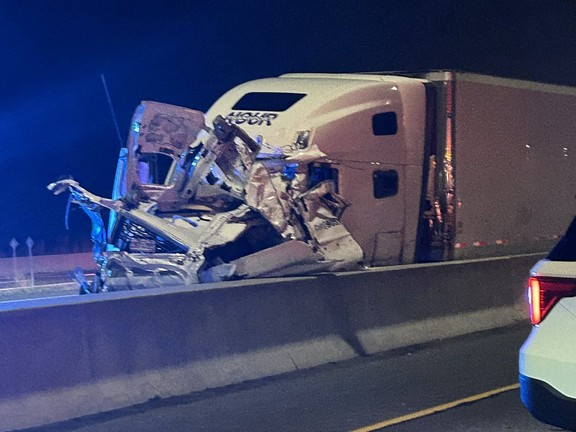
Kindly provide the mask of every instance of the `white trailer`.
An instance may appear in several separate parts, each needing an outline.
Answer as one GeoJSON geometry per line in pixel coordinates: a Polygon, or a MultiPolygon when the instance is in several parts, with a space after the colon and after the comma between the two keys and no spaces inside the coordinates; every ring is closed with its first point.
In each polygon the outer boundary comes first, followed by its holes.
{"type": "Polygon", "coordinates": [[[170,280],[178,284],[234,278],[281,275],[374,266],[498,256],[546,251],[559,237],[576,212],[576,88],[449,71],[421,73],[323,74],[291,74],[244,83],[225,93],[206,113],[154,102],[144,102],[135,112],[127,147],[121,151],[112,200],[94,196],[69,179],[50,186],[56,191],[69,190],[97,226],[95,255],[103,270],[100,288],[156,286],[170,280]],[[94,205],[112,210],[107,239],[94,205]]]}

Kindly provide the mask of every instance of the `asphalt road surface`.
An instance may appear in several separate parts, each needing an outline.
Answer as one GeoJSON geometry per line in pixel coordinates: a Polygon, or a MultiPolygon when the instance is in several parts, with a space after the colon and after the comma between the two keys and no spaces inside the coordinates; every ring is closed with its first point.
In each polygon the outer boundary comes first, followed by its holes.
{"type": "Polygon", "coordinates": [[[391,431],[552,431],[558,429],[540,423],[531,417],[521,404],[517,387],[517,369],[518,349],[530,331],[529,324],[523,323],[501,329],[483,332],[396,351],[236,385],[163,400],[155,400],[141,405],[26,430],[41,432],[71,431],[94,432],[112,432],[279,431],[355,431],[360,432],[391,431]]]}

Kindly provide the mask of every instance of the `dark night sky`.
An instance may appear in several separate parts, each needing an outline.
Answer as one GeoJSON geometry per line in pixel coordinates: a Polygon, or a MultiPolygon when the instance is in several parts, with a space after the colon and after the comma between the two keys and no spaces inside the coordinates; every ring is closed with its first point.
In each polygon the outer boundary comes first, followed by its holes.
{"type": "MultiPolygon", "coordinates": [[[[40,0],[3,0],[0,6],[1,93],[0,142],[2,153],[0,161],[2,220],[0,227],[0,253],[9,253],[8,241],[15,236],[22,244],[27,236],[52,243],[65,234],[64,224],[65,198],[51,196],[45,185],[68,173],[93,192],[109,197],[119,145],[100,76],[106,77],[123,138],[126,134],[133,111],[140,100],[154,100],[204,110],[222,93],[242,81],[289,72],[344,72],[451,68],[517,78],[576,85],[576,1],[464,1],[460,0],[416,1],[405,0],[287,1],[226,1],[40,0]]],[[[72,234],[89,237],[84,215],[78,211],[72,215],[72,234]]]]}

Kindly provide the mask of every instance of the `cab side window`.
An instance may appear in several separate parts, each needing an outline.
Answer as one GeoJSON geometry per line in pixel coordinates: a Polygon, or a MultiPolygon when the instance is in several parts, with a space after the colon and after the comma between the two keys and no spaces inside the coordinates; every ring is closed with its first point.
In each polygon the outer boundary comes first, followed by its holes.
{"type": "Polygon", "coordinates": [[[328,164],[318,163],[314,163],[309,166],[309,173],[308,177],[307,188],[309,189],[315,186],[321,182],[327,180],[332,180],[335,185],[335,192],[338,193],[338,170],[334,168],[328,164]]]}
{"type": "Polygon", "coordinates": [[[374,198],[379,199],[393,196],[398,193],[398,174],[396,170],[381,170],[373,172],[373,192],[374,198]]]}
{"type": "Polygon", "coordinates": [[[397,120],[397,116],[395,112],[387,112],[383,113],[379,113],[374,115],[372,119],[372,124],[373,134],[376,136],[394,135],[398,132],[397,120]]]}

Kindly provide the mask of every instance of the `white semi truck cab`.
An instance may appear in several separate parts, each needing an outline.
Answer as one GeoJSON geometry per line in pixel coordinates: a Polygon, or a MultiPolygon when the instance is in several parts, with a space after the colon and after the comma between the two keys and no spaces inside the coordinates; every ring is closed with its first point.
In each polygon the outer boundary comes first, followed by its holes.
{"type": "Polygon", "coordinates": [[[310,163],[308,176],[334,179],[338,193],[348,202],[340,220],[363,249],[363,263],[370,265],[394,264],[414,261],[417,247],[416,232],[418,228],[422,189],[423,169],[428,169],[429,156],[426,152],[426,90],[424,81],[410,78],[372,75],[324,75],[293,74],[275,78],[253,81],[239,86],[228,92],[215,103],[207,113],[208,122],[221,114],[227,121],[240,127],[249,135],[261,139],[264,145],[278,152],[303,152],[314,149],[323,155],[310,163]]]}
{"type": "Polygon", "coordinates": [[[244,83],[223,94],[206,113],[156,102],[142,102],[134,115],[127,146],[121,151],[112,199],[96,197],[71,180],[60,181],[49,186],[57,193],[68,189],[94,222],[95,257],[102,267],[102,275],[91,291],[200,282],[247,277],[275,276],[376,266],[495,256],[545,251],[555,242],[576,211],[576,88],[565,87],[449,71],[421,73],[383,74],[291,74],[244,83]],[[91,210],[95,206],[111,210],[107,237],[102,220],[91,210]]]}

